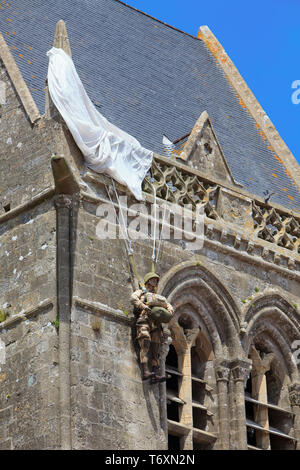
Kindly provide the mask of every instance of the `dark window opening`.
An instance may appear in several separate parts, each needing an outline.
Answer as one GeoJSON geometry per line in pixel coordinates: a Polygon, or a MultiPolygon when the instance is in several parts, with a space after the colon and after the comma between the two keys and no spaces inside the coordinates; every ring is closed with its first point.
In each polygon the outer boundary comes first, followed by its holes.
{"type": "Polygon", "coordinates": [[[174,436],[170,434],[168,436],[168,450],[179,450],[181,449],[180,444],[180,438],[178,436],[174,436]]]}
{"type": "Polygon", "coordinates": [[[206,443],[202,443],[194,440],[193,443],[193,450],[211,450],[212,448],[212,444],[206,443]]]}
{"type": "Polygon", "coordinates": [[[204,404],[205,396],[206,396],[205,383],[202,383],[204,384],[194,381],[192,381],[192,400],[197,402],[203,405],[204,404]]]}
{"type": "Polygon", "coordinates": [[[252,381],[251,376],[247,381],[246,385],[245,392],[251,396],[252,396],[252,381]]]}
{"type": "Polygon", "coordinates": [[[6,204],[8,205],[3,206],[5,212],[9,212],[10,210],[10,204],[6,204]]]}
{"type": "Polygon", "coordinates": [[[293,426],[293,420],[290,414],[286,414],[283,412],[277,410],[271,409],[269,409],[269,425],[286,434],[289,434],[291,429],[293,426]]]}
{"type": "Polygon", "coordinates": [[[175,347],[171,344],[169,350],[169,352],[166,359],[166,365],[168,365],[178,370],[178,360],[176,351],[175,347]]]}
{"type": "Polygon", "coordinates": [[[167,405],[167,413],[168,419],[169,419],[173,421],[179,422],[179,404],[170,400],[168,400],[167,405]]]}
{"type": "Polygon", "coordinates": [[[205,410],[202,410],[198,408],[193,408],[193,427],[198,429],[205,430],[206,430],[207,422],[207,414],[205,410]]]}
{"type": "Polygon", "coordinates": [[[254,421],[255,421],[254,416],[254,409],[253,404],[249,402],[245,402],[246,418],[251,420],[254,421]]]}
{"type": "Polygon", "coordinates": [[[197,378],[204,379],[205,368],[206,366],[206,362],[203,357],[203,361],[200,360],[199,354],[195,346],[191,348],[191,361],[192,371],[192,375],[197,378]]]}
{"type": "Polygon", "coordinates": [[[172,376],[167,380],[167,390],[169,390],[175,393],[176,396],[178,396],[179,389],[178,384],[178,378],[176,375],[170,374],[169,373],[167,374],[172,376]]]}
{"type": "MultiPolygon", "coordinates": [[[[168,369],[173,370],[178,372],[178,360],[176,350],[174,346],[170,345],[169,353],[168,354],[166,360],[166,369],[168,369]]],[[[169,373],[167,370],[167,374],[171,376],[170,377],[167,381],[167,390],[174,392],[176,396],[178,396],[179,388],[178,381],[180,377],[180,376],[174,373],[169,373]]]]}
{"type": "Polygon", "coordinates": [[[270,370],[266,372],[267,391],[268,403],[275,404],[273,405],[277,405],[279,404],[281,389],[282,391],[282,385],[279,380],[274,374],[272,370],[270,370]]]}
{"type": "Polygon", "coordinates": [[[248,427],[247,428],[247,441],[248,445],[254,446],[257,447],[256,434],[256,433],[255,429],[248,427]]]}
{"type": "Polygon", "coordinates": [[[284,438],[274,435],[271,434],[270,437],[270,444],[271,450],[294,450],[295,448],[295,441],[284,438]]]}

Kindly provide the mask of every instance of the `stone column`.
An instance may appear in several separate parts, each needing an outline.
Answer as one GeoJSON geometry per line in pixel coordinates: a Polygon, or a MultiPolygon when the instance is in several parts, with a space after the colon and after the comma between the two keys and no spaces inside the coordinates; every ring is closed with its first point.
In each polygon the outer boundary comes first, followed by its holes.
{"type": "MultiPolygon", "coordinates": [[[[253,374],[252,379],[252,397],[263,403],[268,403],[267,394],[267,389],[266,378],[265,373],[259,372],[253,374]]],[[[254,405],[254,421],[265,429],[269,430],[268,408],[258,405],[254,405]]],[[[270,450],[270,440],[269,433],[264,432],[256,430],[256,438],[257,446],[265,450],[270,450]]]]}
{"type": "MultiPolygon", "coordinates": [[[[161,427],[163,430],[165,437],[165,449],[168,449],[168,429],[167,412],[166,401],[167,403],[166,394],[166,382],[164,382],[159,384],[160,400],[160,417],[161,427]]],[[[169,341],[167,337],[161,347],[160,360],[161,358],[161,374],[164,375],[166,374],[166,370],[165,364],[171,342],[171,335],[169,341]]]]}
{"type": "Polygon", "coordinates": [[[216,361],[215,367],[216,375],[218,398],[219,420],[219,442],[218,449],[229,450],[230,446],[229,418],[229,392],[228,388],[230,372],[230,363],[224,359],[220,361],[216,361]]]}
{"type": "MultiPolygon", "coordinates": [[[[263,354],[258,351],[252,343],[250,350],[250,355],[253,365],[251,376],[252,390],[252,397],[261,402],[267,404],[268,400],[267,391],[266,372],[270,370],[271,364],[274,358],[274,353],[263,354]]],[[[268,431],[269,427],[268,408],[260,405],[254,405],[254,421],[268,431]]],[[[269,433],[262,431],[256,430],[256,438],[257,446],[265,450],[270,450],[270,438],[269,433]]]]}
{"type": "Polygon", "coordinates": [[[289,386],[289,396],[292,409],[292,410],[295,414],[294,423],[294,431],[295,437],[297,440],[297,444],[296,449],[299,450],[300,448],[300,383],[295,383],[289,386]]]}
{"type": "Polygon", "coordinates": [[[71,410],[70,387],[70,321],[71,317],[70,300],[70,210],[72,206],[72,202],[71,198],[63,194],[57,195],[54,202],[57,213],[57,289],[58,307],[59,329],[59,363],[60,385],[60,432],[61,450],[67,450],[71,449],[71,410]]]}
{"type": "Polygon", "coordinates": [[[251,361],[237,359],[231,362],[231,367],[233,379],[233,397],[235,406],[234,406],[232,411],[234,414],[235,418],[233,421],[235,424],[235,440],[233,448],[240,450],[247,450],[247,439],[246,424],[245,401],[245,384],[249,375],[251,368],[251,361]]]}
{"type": "Polygon", "coordinates": [[[185,425],[191,429],[191,430],[188,434],[184,436],[183,441],[183,450],[193,450],[193,433],[192,429],[193,425],[193,412],[192,401],[191,358],[191,348],[193,345],[195,339],[199,333],[199,328],[193,328],[195,329],[185,330],[185,336],[186,342],[185,347],[182,351],[178,356],[179,369],[183,374],[181,386],[179,390],[179,396],[185,403],[182,407],[182,413],[180,419],[180,423],[185,425]]]}
{"type": "Polygon", "coordinates": [[[192,428],[193,422],[192,401],[191,378],[191,359],[190,348],[188,344],[186,349],[182,351],[178,354],[178,365],[183,375],[181,385],[179,389],[179,398],[186,402],[182,406],[182,412],[180,418],[180,423],[188,427],[192,430],[188,434],[183,437],[183,443],[182,450],[193,450],[193,437],[192,428]]]}

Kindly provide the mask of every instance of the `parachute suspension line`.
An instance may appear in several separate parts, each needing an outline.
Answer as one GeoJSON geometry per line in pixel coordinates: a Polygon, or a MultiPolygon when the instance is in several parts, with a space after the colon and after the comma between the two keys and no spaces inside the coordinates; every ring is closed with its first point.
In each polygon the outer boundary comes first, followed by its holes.
{"type": "MultiPolygon", "coordinates": [[[[134,261],[133,257],[134,251],[132,247],[132,244],[124,218],[123,213],[114,180],[111,177],[112,184],[116,198],[118,203],[119,211],[119,216],[121,213],[122,225],[116,212],[116,217],[125,242],[126,250],[128,254],[130,264],[135,275],[141,287],[143,283],[137,271],[134,261]]],[[[156,236],[157,214],[157,200],[156,189],[153,183],[149,179],[148,181],[152,187],[154,198],[154,224],[153,239],[152,262],[152,272],[155,272],[156,266],[158,259],[161,245],[162,237],[162,231],[165,220],[167,205],[165,203],[164,212],[159,240],[158,244],[157,253],[156,252],[156,236]]],[[[105,186],[112,206],[114,206],[109,190],[105,184],[105,186]]],[[[166,202],[168,197],[169,192],[169,188],[167,185],[166,202]]]]}
{"type": "Polygon", "coordinates": [[[128,245],[128,253],[130,254],[134,253],[133,252],[131,241],[129,237],[128,230],[123,216],[123,212],[121,208],[120,202],[116,188],[114,180],[111,177],[111,179],[118,204],[119,208],[119,214],[121,214],[122,221],[128,245]]]}
{"type": "Polygon", "coordinates": [[[156,232],[157,214],[156,193],[156,189],[154,185],[152,185],[154,194],[154,222],[153,241],[152,260],[152,272],[155,272],[155,263],[156,255],[155,257],[156,243],[156,232]]]}
{"type": "Polygon", "coordinates": [[[161,226],[161,230],[159,240],[158,246],[157,253],[155,261],[155,266],[156,266],[158,259],[161,245],[162,237],[162,232],[165,221],[166,211],[167,207],[167,203],[169,192],[169,186],[167,185],[166,201],[165,204],[164,209],[164,213],[161,226]]]}
{"type": "MultiPolygon", "coordinates": [[[[126,249],[129,255],[130,251],[130,249],[129,244],[127,240],[128,238],[126,232],[124,237],[124,234],[123,229],[120,223],[119,218],[116,211],[115,210],[116,216],[116,218],[119,226],[122,232],[124,241],[125,243],[126,249]]],[[[105,187],[111,203],[114,208],[114,202],[113,202],[108,188],[106,184],[105,183],[105,187]]],[[[120,205],[119,207],[119,212],[120,210],[120,205]]]]}
{"type": "Polygon", "coordinates": [[[129,254],[128,253],[129,259],[129,261],[131,265],[133,271],[137,279],[140,286],[144,285],[143,284],[143,283],[139,275],[136,267],[135,264],[133,257],[133,253],[129,254]]]}
{"type": "MultiPolygon", "coordinates": [[[[156,255],[155,257],[156,243],[156,225],[157,221],[156,212],[156,205],[157,207],[156,200],[156,189],[154,185],[150,179],[148,177],[148,181],[152,188],[154,197],[154,222],[153,241],[152,260],[152,272],[155,272],[156,262],[155,264],[156,255]]],[[[152,169],[151,167],[152,181],[153,180],[155,180],[153,176],[152,169]]]]}
{"type": "MultiPolygon", "coordinates": [[[[156,252],[156,236],[157,214],[157,206],[156,199],[157,201],[156,189],[153,183],[149,180],[148,180],[153,190],[154,198],[154,226],[153,241],[152,262],[152,272],[155,272],[161,245],[162,235],[162,231],[165,220],[167,204],[165,204],[163,217],[159,239],[157,251],[157,255],[156,252]]],[[[166,200],[166,202],[169,194],[169,186],[167,186],[166,200]]],[[[152,179],[154,179],[153,174],[152,175],[152,179]]],[[[152,169],[151,168],[151,173],[152,173],[152,169]]]]}
{"type": "MultiPolygon", "coordinates": [[[[116,197],[118,204],[119,210],[119,214],[121,214],[122,221],[123,225],[121,224],[118,216],[116,212],[116,215],[117,221],[123,236],[123,238],[125,242],[126,249],[131,267],[138,281],[139,285],[142,285],[142,281],[137,271],[137,269],[134,262],[133,255],[134,251],[132,247],[131,239],[129,238],[128,229],[127,229],[121,208],[120,202],[114,181],[111,177],[113,187],[116,197]]],[[[111,196],[108,189],[106,185],[105,186],[112,206],[114,206],[111,196]]]]}

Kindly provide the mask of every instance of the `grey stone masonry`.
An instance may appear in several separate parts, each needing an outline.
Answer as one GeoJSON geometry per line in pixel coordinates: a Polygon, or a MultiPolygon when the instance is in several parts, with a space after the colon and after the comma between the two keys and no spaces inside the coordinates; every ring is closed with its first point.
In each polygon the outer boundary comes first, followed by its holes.
{"type": "MultiPolygon", "coordinates": [[[[272,449],[300,449],[299,364],[300,322],[300,219],[290,208],[264,200],[241,187],[230,173],[230,164],[217,141],[213,142],[214,132],[206,115],[207,126],[199,137],[196,126],[189,139],[189,147],[194,151],[181,161],[155,154],[151,170],[156,192],[156,203],[175,203],[178,209],[187,203],[204,209],[203,247],[187,250],[185,243],[173,236],[176,227],[172,227],[170,239],[162,241],[157,268],[160,278],[158,293],[166,297],[174,308],[174,316],[169,324],[172,344],[164,343],[162,354],[162,372],[171,369],[169,381],[160,385],[142,382],[136,334],[135,316],[129,299],[137,284],[124,241],[120,237],[104,239],[98,236],[97,228],[102,219],[98,212],[99,205],[111,203],[108,194],[111,179],[86,169],[81,153],[65,124],[48,99],[47,114],[38,117],[22,76],[14,72],[16,65],[5,48],[6,66],[0,61],[0,78],[6,84],[7,100],[0,113],[0,449],[157,450],[254,449],[263,446],[272,449]],[[258,390],[255,362],[265,364],[266,357],[269,365],[258,375],[265,388],[258,390]],[[212,150],[207,166],[201,152],[212,150]],[[218,175],[211,171],[217,159],[218,175]],[[225,168],[227,177],[221,178],[225,168]]],[[[133,257],[137,271],[141,278],[152,269],[153,239],[132,239],[133,257]]],[[[144,205],[149,214],[154,201],[153,192],[149,179],[143,181],[144,205]]],[[[137,202],[124,186],[116,183],[118,195],[127,197],[128,207],[137,202]]],[[[127,8],[119,2],[108,2],[123,12],[127,8]]],[[[61,37],[67,42],[64,24],[60,22],[61,37]]],[[[112,205],[118,210],[117,199],[112,191],[112,205]]],[[[131,210],[127,222],[135,220],[131,210]]],[[[154,25],[147,16],[147,28],[154,25]]],[[[116,220],[110,224],[120,231],[116,220]]],[[[176,33],[164,30],[167,37],[176,33]]],[[[130,10],[131,21],[137,13],[130,10]]],[[[195,44],[196,38],[186,37],[195,44]]]]}

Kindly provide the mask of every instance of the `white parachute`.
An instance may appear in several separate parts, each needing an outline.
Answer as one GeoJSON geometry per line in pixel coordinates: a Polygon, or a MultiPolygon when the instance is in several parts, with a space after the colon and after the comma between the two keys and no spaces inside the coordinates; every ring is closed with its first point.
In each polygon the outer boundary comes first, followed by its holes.
{"type": "Polygon", "coordinates": [[[142,147],[136,139],[112,124],[98,112],[88,96],[78,75],[72,59],[61,49],[53,47],[46,53],[49,58],[48,77],[48,85],[51,98],[56,107],[65,121],[76,143],[84,156],[87,166],[97,172],[107,174],[123,185],[127,186],[138,200],[142,200],[141,184],[152,164],[153,152],[142,147]]]}

